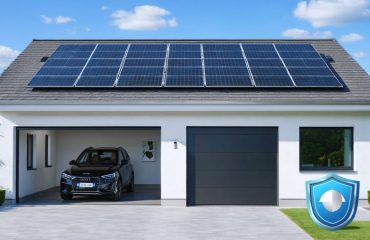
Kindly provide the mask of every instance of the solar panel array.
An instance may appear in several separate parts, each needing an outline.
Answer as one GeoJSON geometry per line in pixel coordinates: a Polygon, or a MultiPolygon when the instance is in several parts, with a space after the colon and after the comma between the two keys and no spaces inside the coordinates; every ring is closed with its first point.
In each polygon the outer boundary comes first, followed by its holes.
{"type": "Polygon", "coordinates": [[[60,45],[31,80],[27,86],[32,87],[121,87],[125,88],[132,87],[249,87],[261,88],[265,87],[274,88],[278,87],[287,88],[339,88],[343,86],[327,63],[311,44],[289,43],[144,43],[129,43],[127,44],[90,44],[60,45]]]}

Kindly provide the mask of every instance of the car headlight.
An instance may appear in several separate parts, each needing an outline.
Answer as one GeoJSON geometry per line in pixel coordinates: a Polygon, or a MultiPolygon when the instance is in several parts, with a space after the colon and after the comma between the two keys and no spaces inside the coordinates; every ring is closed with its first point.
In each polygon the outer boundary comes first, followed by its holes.
{"type": "Polygon", "coordinates": [[[64,174],[63,172],[61,177],[65,179],[72,179],[72,176],[65,173],[64,174]]]}
{"type": "Polygon", "coordinates": [[[114,172],[114,173],[101,176],[101,178],[108,179],[113,179],[118,177],[118,173],[116,172],[114,172]]]}

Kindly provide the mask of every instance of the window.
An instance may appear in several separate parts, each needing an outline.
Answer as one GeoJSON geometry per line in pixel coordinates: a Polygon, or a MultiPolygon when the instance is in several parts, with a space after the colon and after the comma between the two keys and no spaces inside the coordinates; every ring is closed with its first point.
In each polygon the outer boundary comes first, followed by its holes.
{"type": "Polygon", "coordinates": [[[88,150],[82,153],[76,161],[76,165],[87,166],[97,166],[112,165],[116,165],[118,164],[117,155],[117,151],[113,150],[88,150]]]}
{"type": "Polygon", "coordinates": [[[27,169],[30,170],[34,170],[36,168],[34,160],[34,135],[31,134],[27,134],[27,169]]]}
{"type": "Polygon", "coordinates": [[[45,135],[45,167],[52,167],[51,163],[50,152],[50,139],[49,135],[45,135]]]}
{"type": "Polygon", "coordinates": [[[300,129],[300,170],[353,170],[353,128],[325,127],[313,128],[315,127],[305,127],[300,129]]]}

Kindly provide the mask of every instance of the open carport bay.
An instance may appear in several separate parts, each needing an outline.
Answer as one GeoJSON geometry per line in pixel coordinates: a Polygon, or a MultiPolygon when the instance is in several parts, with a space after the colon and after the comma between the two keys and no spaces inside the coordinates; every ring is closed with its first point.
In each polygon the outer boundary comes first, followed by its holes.
{"type": "MultiPolygon", "coordinates": [[[[70,202],[61,200],[59,196],[60,177],[62,172],[69,167],[69,161],[77,158],[82,151],[88,147],[123,147],[129,154],[135,173],[135,193],[124,192],[122,197],[120,203],[131,204],[160,204],[160,158],[160,128],[146,127],[142,128],[56,128],[17,128],[18,140],[18,163],[19,167],[18,178],[18,195],[21,203],[38,204],[56,204],[70,202]],[[154,144],[154,161],[143,161],[143,143],[151,140],[154,144]]],[[[70,203],[90,203],[109,202],[108,198],[77,196],[70,203]]]]}

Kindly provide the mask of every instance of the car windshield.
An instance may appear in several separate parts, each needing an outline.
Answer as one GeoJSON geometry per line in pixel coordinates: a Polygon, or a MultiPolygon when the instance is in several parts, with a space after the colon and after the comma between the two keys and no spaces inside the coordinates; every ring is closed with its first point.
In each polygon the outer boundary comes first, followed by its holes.
{"type": "Polygon", "coordinates": [[[101,165],[116,165],[118,161],[117,158],[117,151],[113,150],[87,150],[89,151],[85,151],[78,159],[77,158],[76,165],[84,165],[84,166],[88,165],[92,166],[101,165]]]}

